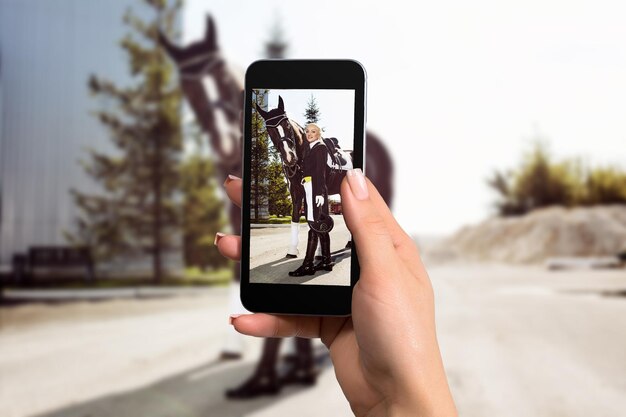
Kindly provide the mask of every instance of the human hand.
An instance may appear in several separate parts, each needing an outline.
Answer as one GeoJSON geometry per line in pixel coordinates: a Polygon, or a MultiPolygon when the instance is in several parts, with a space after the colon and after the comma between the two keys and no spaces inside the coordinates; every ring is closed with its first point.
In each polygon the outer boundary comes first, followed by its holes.
{"type": "Polygon", "coordinates": [[[316,205],[317,207],[321,207],[323,205],[324,201],[324,197],[320,195],[319,195],[317,196],[316,197],[316,205]]]}
{"type": "MultiPolygon", "coordinates": [[[[328,347],[338,381],[354,413],[358,416],[408,415],[413,416],[456,416],[456,410],[449,389],[436,337],[434,311],[434,297],[431,284],[414,242],[402,229],[395,220],[378,192],[359,170],[349,171],[341,186],[342,207],[346,223],[353,236],[361,267],[360,278],[353,290],[352,317],[276,316],[262,313],[231,316],[231,323],[240,333],[263,337],[320,337],[323,343],[328,347]]],[[[239,261],[241,253],[241,241],[239,236],[222,236],[217,239],[218,250],[226,257],[239,261]]],[[[231,177],[225,182],[226,192],[235,204],[240,205],[242,185],[240,178],[231,177]]]]}

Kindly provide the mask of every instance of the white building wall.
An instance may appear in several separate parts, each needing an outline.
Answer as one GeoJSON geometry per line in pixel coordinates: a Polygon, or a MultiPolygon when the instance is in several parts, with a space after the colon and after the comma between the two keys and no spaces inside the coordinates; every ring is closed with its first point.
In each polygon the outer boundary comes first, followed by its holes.
{"type": "Polygon", "coordinates": [[[72,229],[77,212],[69,192],[72,188],[94,192],[98,187],[86,175],[79,161],[88,159],[87,148],[114,151],[105,129],[90,112],[103,108],[107,103],[90,96],[87,83],[91,73],[120,83],[129,82],[130,78],[125,52],[119,47],[119,41],[128,30],[121,20],[129,5],[139,13],[146,8],[141,2],[130,0],[103,1],[95,0],[1,0],[0,5],[1,107],[0,140],[0,264],[9,264],[14,253],[24,252],[32,245],[67,245],[64,232],[72,229]]]}

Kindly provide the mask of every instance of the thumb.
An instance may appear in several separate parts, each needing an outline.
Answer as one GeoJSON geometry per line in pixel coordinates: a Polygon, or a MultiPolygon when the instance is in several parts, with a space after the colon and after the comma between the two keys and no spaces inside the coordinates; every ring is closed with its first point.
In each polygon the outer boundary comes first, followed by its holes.
{"type": "Polygon", "coordinates": [[[363,271],[374,272],[373,276],[388,276],[390,265],[397,265],[397,256],[386,217],[391,215],[387,212],[380,212],[370,197],[370,191],[375,191],[373,184],[367,180],[360,169],[356,169],[348,171],[341,185],[342,209],[347,226],[353,236],[360,264],[363,271]]]}

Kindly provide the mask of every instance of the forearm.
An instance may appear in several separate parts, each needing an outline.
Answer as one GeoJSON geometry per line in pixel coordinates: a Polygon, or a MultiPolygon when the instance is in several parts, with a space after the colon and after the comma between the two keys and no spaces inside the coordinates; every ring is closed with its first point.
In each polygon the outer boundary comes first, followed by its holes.
{"type": "Polygon", "coordinates": [[[402,378],[398,378],[398,386],[389,404],[388,416],[454,417],[458,415],[450,390],[438,346],[427,356],[419,361],[419,371],[411,372],[409,376],[402,378]]]}
{"type": "Polygon", "coordinates": [[[382,389],[380,393],[383,399],[380,403],[368,410],[363,416],[368,417],[389,417],[404,416],[427,417],[454,417],[458,415],[449,387],[438,345],[436,339],[430,343],[423,344],[424,349],[417,352],[396,352],[397,356],[414,359],[410,361],[405,361],[401,366],[397,364],[388,370],[388,374],[378,381],[382,389]]]}

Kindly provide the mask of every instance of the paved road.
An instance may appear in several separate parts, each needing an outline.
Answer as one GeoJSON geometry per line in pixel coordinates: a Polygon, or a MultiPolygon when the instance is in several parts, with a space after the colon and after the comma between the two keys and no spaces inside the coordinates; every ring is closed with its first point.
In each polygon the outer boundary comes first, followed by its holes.
{"type": "Polygon", "coordinates": [[[521,416],[547,417],[570,416],[623,416],[626,407],[626,298],[617,296],[626,289],[626,270],[549,272],[539,268],[486,267],[474,265],[433,268],[431,274],[435,282],[438,301],[438,329],[445,362],[456,400],[463,416],[521,416]]]}
{"type": "Polygon", "coordinates": [[[308,230],[308,225],[300,224],[298,247],[300,255],[297,259],[289,259],[285,257],[290,242],[291,230],[289,224],[282,227],[252,228],[251,232],[250,275],[250,282],[257,283],[302,284],[317,285],[350,285],[350,250],[345,248],[346,243],[350,240],[350,235],[342,215],[333,215],[334,227],[330,234],[331,238],[331,253],[336,264],[332,271],[318,271],[314,276],[290,277],[287,272],[297,269],[302,263],[306,250],[308,230]]]}
{"type": "MultiPolygon", "coordinates": [[[[227,314],[226,288],[218,288],[193,296],[153,299],[74,302],[63,304],[29,304],[0,309],[0,417],[37,416],[51,417],[186,416],[351,416],[320,344],[321,382],[311,389],[289,388],[279,396],[243,402],[224,401],[223,388],[236,385],[251,372],[261,346],[259,339],[246,339],[246,353],[244,361],[222,364],[212,362],[220,350],[227,314]]],[[[462,416],[556,417],[561,416],[619,416],[626,408],[626,360],[626,298],[619,296],[626,288],[625,270],[549,272],[539,269],[472,265],[454,265],[429,268],[438,299],[437,317],[440,342],[454,395],[462,416]]]]}

